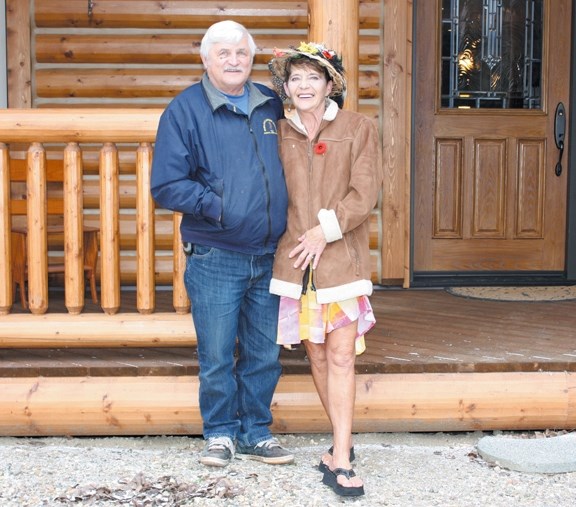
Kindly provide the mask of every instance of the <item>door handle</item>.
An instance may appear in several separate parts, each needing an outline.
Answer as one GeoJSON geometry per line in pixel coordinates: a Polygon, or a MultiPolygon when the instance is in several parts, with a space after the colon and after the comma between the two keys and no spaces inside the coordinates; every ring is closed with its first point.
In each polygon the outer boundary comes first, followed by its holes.
{"type": "Polygon", "coordinates": [[[559,159],[555,167],[555,172],[556,176],[560,176],[562,172],[562,160],[564,149],[564,143],[566,127],[566,114],[564,105],[561,101],[556,108],[555,117],[554,132],[555,144],[559,151],[559,159]]]}

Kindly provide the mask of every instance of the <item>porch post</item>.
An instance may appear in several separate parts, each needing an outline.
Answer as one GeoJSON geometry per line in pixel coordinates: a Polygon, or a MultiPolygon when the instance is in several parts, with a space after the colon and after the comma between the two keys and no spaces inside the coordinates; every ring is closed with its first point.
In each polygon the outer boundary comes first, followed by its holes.
{"type": "Polygon", "coordinates": [[[309,33],[310,41],[324,43],[342,55],[343,63],[346,72],[347,90],[345,105],[345,109],[357,111],[358,107],[358,91],[359,33],[359,2],[355,0],[309,0],[309,16],[310,20],[309,33]]]}
{"type": "Polygon", "coordinates": [[[13,290],[11,248],[11,217],[9,212],[10,206],[10,184],[9,155],[8,146],[0,141],[0,279],[5,280],[4,284],[0,284],[0,315],[8,314],[12,306],[13,290]]]}
{"type": "Polygon", "coordinates": [[[6,37],[7,59],[7,67],[10,73],[10,86],[7,92],[8,105],[12,108],[32,108],[30,43],[31,37],[30,18],[31,20],[30,6],[31,2],[19,0],[1,0],[6,2],[6,25],[7,33],[6,37]]]}
{"type": "MultiPolygon", "coordinates": [[[[0,51],[0,108],[7,108],[7,70],[6,51],[0,51]]],[[[0,0],[0,40],[2,43],[0,47],[7,48],[6,27],[6,7],[5,0],[0,0]]]]}

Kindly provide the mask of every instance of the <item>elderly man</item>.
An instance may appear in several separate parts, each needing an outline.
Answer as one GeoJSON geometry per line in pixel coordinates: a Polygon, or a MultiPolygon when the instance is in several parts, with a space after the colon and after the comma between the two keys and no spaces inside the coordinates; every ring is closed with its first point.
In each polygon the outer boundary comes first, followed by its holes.
{"type": "Polygon", "coordinates": [[[272,397],[280,375],[279,347],[276,343],[279,298],[268,293],[275,249],[286,224],[287,195],[283,172],[278,153],[277,121],[283,116],[283,104],[274,91],[249,80],[256,47],[252,37],[243,26],[232,21],[222,21],[211,26],[203,38],[200,51],[205,70],[202,81],[189,87],[172,100],[161,117],[156,140],[152,172],[152,196],[160,206],[183,213],[181,233],[187,260],[185,283],[192,306],[192,314],[197,334],[200,375],[200,407],[206,444],[199,461],[208,466],[226,466],[235,455],[274,464],[290,463],[295,459],[270,433],[272,397]]]}

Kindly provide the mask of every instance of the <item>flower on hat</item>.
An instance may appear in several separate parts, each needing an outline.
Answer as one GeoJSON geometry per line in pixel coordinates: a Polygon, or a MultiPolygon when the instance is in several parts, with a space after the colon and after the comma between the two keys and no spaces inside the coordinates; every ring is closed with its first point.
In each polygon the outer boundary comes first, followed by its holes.
{"type": "Polygon", "coordinates": [[[307,43],[302,41],[297,49],[298,52],[313,54],[314,55],[320,52],[319,45],[311,42],[307,43]]]}
{"type": "Polygon", "coordinates": [[[313,42],[301,42],[299,47],[295,51],[306,54],[320,56],[328,60],[334,59],[339,60],[335,51],[327,48],[324,44],[317,43],[313,42]]]}

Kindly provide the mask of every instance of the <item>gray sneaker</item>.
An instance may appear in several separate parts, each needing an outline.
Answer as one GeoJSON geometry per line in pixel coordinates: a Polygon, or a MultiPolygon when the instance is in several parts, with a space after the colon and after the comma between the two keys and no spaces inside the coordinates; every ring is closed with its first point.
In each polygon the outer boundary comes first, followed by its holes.
{"type": "Polygon", "coordinates": [[[294,455],[290,452],[282,447],[276,438],[272,437],[264,441],[260,442],[254,446],[244,446],[240,444],[237,445],[237,452],[236,456],[240,458],[256,460],[269,464],[288,464],[294,462],[294,455]]]}
{"type": "Polygon", "coordinates": [[[229,464],[234,454],[234,445],[232,441],[229,437],[213,437],[208,439],[199,459],[200,463],[207,466],[223,467],[229,464]]]}

